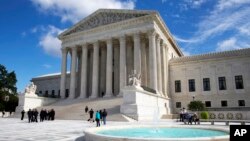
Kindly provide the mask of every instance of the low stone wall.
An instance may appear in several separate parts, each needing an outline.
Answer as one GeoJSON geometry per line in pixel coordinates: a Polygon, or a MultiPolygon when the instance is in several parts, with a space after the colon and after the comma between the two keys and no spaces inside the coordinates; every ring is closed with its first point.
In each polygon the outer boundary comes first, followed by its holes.
{"type": "Polygon", "coordinates": [[[170,114],[170,103],[169,98],[167,98],[145,91],[141,88],[137,88],[133,86],[128,86],[123,89],[122,88],[123,96],[123,104],[122,104],[120,109],[121,113],[127,116],[136,120],[153,120],[160,119],[163,115],[170,114]]]}
{"type": "Polygon", "coordinates": [[[20,95],[19,96],[19,104],[16,110],[16,112],[19,112],[23,110],[28,111],[30,109],[36,108],[39,107],[48,105],[54,103],[59,99],[57,98],[53,98],[39,97],[35,95],[28,95],[22,94],[20,95]]]}
{"type": "Polygon", "coordinates": [[[250,111],[209,111],[209,118],[212,119],[228,120],[250,120],[250,111]]]}

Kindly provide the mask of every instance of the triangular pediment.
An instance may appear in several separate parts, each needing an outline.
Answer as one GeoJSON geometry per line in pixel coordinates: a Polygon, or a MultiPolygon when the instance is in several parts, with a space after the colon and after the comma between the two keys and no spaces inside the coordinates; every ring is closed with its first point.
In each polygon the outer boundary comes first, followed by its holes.
{"type": "Polygon", "coordinates": [[[62,33],[59,37],[60,37],[72,34],[77,32],[81,32],[82,31],[87,30],[101,26],[110,24],[126,20],[140,17],[154,13],[155,11],[136,10],[128,10],[104,9],[100,9],[95,12],[82,20],[76,24],[71,28],[62,33]]]}

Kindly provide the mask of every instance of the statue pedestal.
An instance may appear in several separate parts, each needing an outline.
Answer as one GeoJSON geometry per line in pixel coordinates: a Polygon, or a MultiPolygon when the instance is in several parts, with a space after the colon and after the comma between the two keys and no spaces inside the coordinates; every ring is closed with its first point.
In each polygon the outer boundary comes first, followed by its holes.
{"type": "Polygon", "coordinates": [[[137,86],[127,86],[122,90],[123,96],[123,104],[121,105],[120,112],[126,116],[127,116],[136,120],[140,120],[140,121],[157,119],[161,118],[162,115],[170,114],[170,99],[153,93],[143,90],[141,87],[137,86]]]}

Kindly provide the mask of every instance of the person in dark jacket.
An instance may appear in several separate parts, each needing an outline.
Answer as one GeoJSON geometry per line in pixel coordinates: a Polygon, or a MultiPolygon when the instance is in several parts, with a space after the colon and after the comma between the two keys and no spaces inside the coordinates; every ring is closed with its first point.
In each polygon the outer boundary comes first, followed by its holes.
{"type": "Polygon", "coordinates": [[[32,122],[32,112],[30,108],[28,112],[27,111],[28,116],[28,119],[29,123],[32,122]]]}
{"type": "Polygon", "coordinates": [[[37,117],[38,117],[38,113],[37,109],[34,109],[34,122],[38,122],[37,117]]]}
{"type": "Polygon", "coordinates": [[[106,118],[108,113],[107,112],[105,108],[102,113],[103,123],[105,126],[106,124],[106,118]]]}
{"type": "Polygon", "coordinates": [[[93,116],[94,112],[92,108],[89,112],[89,117],[88,121],[89,121],[93,120],[94,123],[94,121],[93,116]]]}
{"type": "Polygon", "coordinates": [[[21,116],[21,120],[25,119],[24,118],[25,111],[23,110],[22,109],[21,116]]]}
{"type": "Polygon", "coordinates": [[[88,113],[88,106],[86,106],[85,109],[85,113],[88,113]]]}
{"type": "Polygon", "coordinates": [[[54,120],[55,118],[55,113],[54,109],[51,109],[51,120],[54,120]]]}

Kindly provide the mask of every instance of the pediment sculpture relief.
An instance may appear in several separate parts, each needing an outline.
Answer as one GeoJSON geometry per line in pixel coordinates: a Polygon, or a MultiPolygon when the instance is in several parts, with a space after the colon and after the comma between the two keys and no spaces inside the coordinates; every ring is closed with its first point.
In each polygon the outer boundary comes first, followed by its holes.
{"type": "Polygon", "coordinates": [[[65,34],[66,35],[67,35],[81,31],[87,30],[93,28],[100,26],[109,24],[122,21],[125,20],[139,17],[147,15],[146,13],[109,13],[101,12],[95,16],[89,19],[88,19],[78,26],[72,30],[65,34]]]}

